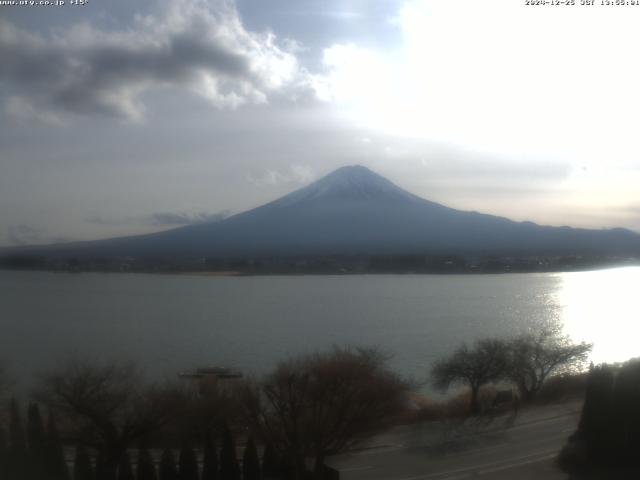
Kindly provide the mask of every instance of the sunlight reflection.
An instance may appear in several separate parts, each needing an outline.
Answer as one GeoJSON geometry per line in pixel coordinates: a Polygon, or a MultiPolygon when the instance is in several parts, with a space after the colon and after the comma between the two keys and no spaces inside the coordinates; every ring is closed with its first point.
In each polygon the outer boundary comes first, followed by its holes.
{"type": "Polygon", "coordinates": [[[640,267],[628,267],[600,271],[564,273],[560,275],[562,280],[557,299],[566,332],[575,340],[593,342],[594,346],[591,358],[594,363],[623,361],[640,356],[640,339],[638,339],[640,314],[638,310],[638,286],[640,282],[640,267]]]}

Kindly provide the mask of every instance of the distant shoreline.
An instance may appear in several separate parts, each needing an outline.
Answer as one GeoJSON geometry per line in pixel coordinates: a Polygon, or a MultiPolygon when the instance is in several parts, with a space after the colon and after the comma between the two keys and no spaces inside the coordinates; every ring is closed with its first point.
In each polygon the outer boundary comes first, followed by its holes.
{"type": "Polygon", "coordinates": [[[212,277],[229,277],[242,276],[246,276],[247,274],[237,271],[194,271],[192,272],[181,272],[177,274],[180,275],[203,276],[212,277]]]}
{"type": "Polygon", "coordinates": [[[640,266],[640,254],[618,254],[569,252],[540,254],[504,252],[500,253],[454,254],[422,253],[402,254],[386,253],[278,255],[226,256],[86,256],[71,257],[19,254],[0,256],[0,268],[15,270],[32,270],[77,273],[89,272],[180,274],[207,276],[309,275],[398,274],[480,274],[525,273],[550,273],[592,270],[622,266],[640,266]]]}
{"type": "Polygon", "coordinates": [[[393,268],[381,269],[369,268],[353,269],[335,268],[319,269],[299,267],[295,268],[290,268],[231,270],[193,270],[174,268],[123,269],[111,268],[80,268],[24,267],[15,267],[0,265],[0,271],[43,272],[76,274],[83,273],[147,274],[210,277],[243,277],[274,276],[342,276],[365,275],[439,275],[443,276],[460,275],[528,274],[541,273],[559,273],[580,272],[629,267],[640,267],[640,260],[635,258],[615,261],[587,262],[579,264],[525,265],[512,266],[507,264],[494,265],[490,268],[465,268],[460,266],[448,268],[429,269],[425,268],[393,268]]]}

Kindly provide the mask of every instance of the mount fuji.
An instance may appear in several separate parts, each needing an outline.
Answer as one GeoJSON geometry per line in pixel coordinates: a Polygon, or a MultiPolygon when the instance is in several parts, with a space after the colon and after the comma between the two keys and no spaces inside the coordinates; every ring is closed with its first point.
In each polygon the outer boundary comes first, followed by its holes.
{"type": "Polygon", "coordinates": [[[311,184],[270,203],[219,221],[192,225],[152,234],[96,241],[23,248],[22,252],[48,256],[107,257],[112,256],[231,257],[290,256],[296,255],[411,254],[445,255],[640,255],[640,235],[624,229],[593,230],[564,227],[541,226],[530,222],[517,222],[497,216],[453,209],[421,198],[406,191],[363,166],[347,166],[339,169],[311,184]]]}

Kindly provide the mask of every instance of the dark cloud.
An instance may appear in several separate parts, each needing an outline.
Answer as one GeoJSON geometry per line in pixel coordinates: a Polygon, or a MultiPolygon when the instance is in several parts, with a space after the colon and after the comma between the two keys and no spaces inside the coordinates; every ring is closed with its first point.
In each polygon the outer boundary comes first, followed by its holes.
{"type": "Polygon", "coordinates": [[[245,103],[265,103],[273,93],[281,95],[284,89],[305,89],[305,72],[300,67],[294,54],[278,45],[274,34],[249,32],[244,27],[232,2],[221,0],[211,2],[197,1],[171,5],[164,14],[136,17],[135,28],[119,31],[104,31],[86,23],[77,25],[62,33],[45,36],[28,32],[0,19],[0,82],[12,88],[7,110],[14,115],[34,116],[51,121],[54,113],[98,114],[138,120],[145,114],[140,94],[150,88],[171,87],[186,88],[210,101],[217,108],[234,108],[245,103]]]}

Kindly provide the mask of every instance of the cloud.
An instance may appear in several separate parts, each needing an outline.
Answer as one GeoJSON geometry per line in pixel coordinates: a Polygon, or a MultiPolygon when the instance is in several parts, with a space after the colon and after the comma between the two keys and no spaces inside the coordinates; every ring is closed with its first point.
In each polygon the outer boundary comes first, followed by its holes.
{"type": "Polygon", "coordinates": [[[36,120],[44,124],[55,126],[62,126],[64,123],[60,117],[51,111],[37,109],[33,103],[22,97],[13,96],[8,99],[5,106],[6,112],[11,116],[19,120],[26,121],[36,120]]]}
{"type": "Polygon", "coordinates": [[[455,190],[465,188],[470,184],[482,188],[510,188],[516,186],[520,188],[556,185],[569,179],[575,170],[574,166],[564,159],[548,158],[521,154],[517,156],[496,155],[419,139],[409,139],[378,135],[361,140],[360,155],[376,168],[384,170],[393,164],[390,174],[400,174],[410,182],[415,182],[420,179],[455,190]]]}
{"type": "Polygon", "coordinates": [[[11,245],[27,245],[37,243],[42,240],[43,231],[42,230],[25,225],[12,225],[8,227],[8,239],[11,245]]]}
{"type": "Polygon", "coordinates": [[[216,108],[236,108],[244,104],[268,103],[270,97],[305,88],[306,72],[299,65],[291,42],[279,42],[274,34],[250,32],[244,27],[233,2],[227,0],[195,1],[172,4],[163,13],[135,17],[133,27],[119,31],[104,31],[89,23],[78,24],[63,32],[54,32],[47,36],[27,32],[0,18],[0,83],[11,86],[7,104],[8,112],[16,116],[34,116],[49,123],[59,122],[61,114],[97,114],[139,121],[144,115],[143,93],[152,88],[172,87],[185,88],[205,98],[216,108]]]}
{"type": "Polygon", "coordinates": [[[92,215],[86,218],[87,222],[95,225],[114,226],[132,225],[161,227],[170,226],[181,226],[201,223],[222,221],[230,215],[230,211],[224,211],[212,213],[210,212],[197,212],[193,213],[179,212],[168,212],[156,212],[149,215],[139,216],[130,216],[117,218],[100,215],[92,215]]]}
{"type": "Polygon", "coordinates": [[[248,175],[247,180],[254,185],[262,187],[263,186],[274,186],[282,184],[307,184],[314,180],[316,177],[314,170],[307,166],[297,165],[291,165],[286,173],[278,170],[270,169],[258,176],[248,175]]]}
{"type": "Polygon", "coordinates": [[[400,45],[387,48],[374,48],[361,42],[337,42],[324,50],[323,63],[327,73],[314,76],[313,85],[319,97],[340,105],[353,122],[366,128],[410,138],[424,138],[492,153],[510,155],[526,152],[546,156],[556,155],[597,163],[603,159],[620,161],[638,157],[640,151],[636,137],[640,96],[634,87],[640,80],[638,63],[629,61],[640,38],[637,27],[638,15],[620,15],[620,11],[604,7],[557,10],[524,8],[522,3],[509,0],[448,2],[436,0],[405,0],[394,22],[401,37],[400,45]],[[589,45],[593,48],[576,51],[575,44],[589,45]],[[606,90],[598,89],[595,85],[618,85],[606,90]],[[540,35],[540,25],[545,27],[545,35],[540,35]]]}
{"type": "Polygon", "coordinates": [[[8,244],[14,246],[19,246],[54,243],[62,243],[70,240],[67,238],[48,236],[43,229],[38,228],[22,224],[17,225],[10,225],[7,230],[7,236],[8,244]]]}
{"type": "Polygon", "coordinates": [[[636,204],[635,205],[629,206],[627,208],[627,212],[632,213],[630,214],[636,215],[640,218],[640,205],[636,204]]]}
{"type": "Polygon", "coordinates": [[[151,223],[156,226],[174,226],[194,224],[202,223],[215,222],[223,220],[229,216],[229,212],[209,213],[202,212],[200,213],[192,214],[165,212],[158,212],[160,213],[155,213],[150,216],[151,223]]]}

